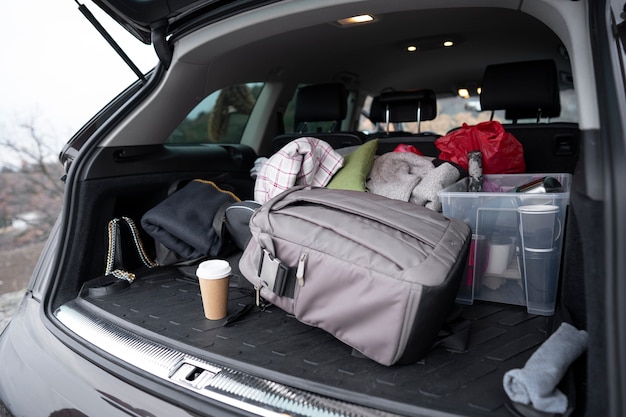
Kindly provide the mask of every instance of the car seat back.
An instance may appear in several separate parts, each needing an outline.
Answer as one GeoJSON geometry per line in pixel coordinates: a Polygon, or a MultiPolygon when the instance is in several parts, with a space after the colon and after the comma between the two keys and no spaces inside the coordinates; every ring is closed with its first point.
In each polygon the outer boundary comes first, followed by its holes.
{"type": "Polygon", "coordinates": [[[503,124],[505,130],[514,135],[523,145],[527,172],[556,172],[573,173],[578,157],[580,132],[577,123],[556,122],[542,122],[541,119],[546,118],[559,117],[561,110],[557,67],[553,60],[532,61],[489,65],[484,71],[480,101],[482,110],[505,110],[505,119],[513,121],[509,124],[503,124]],[[534,123],[518,123],[518,119],[535,119],[534,123]]]}
{"type": "Polygon", "coordinates": [[[294,120],[295,132],[282,134],[275,137],[272,144],[272,153],[276,152],[289,142],[304,136],[311,136],[326,141],[335,149],[362,144],[364,135],[357,132],[345,132],[339,131],[342,122],[347,116],[347,91],[344,85],[339,83],[330,83],[328,84],[311,85],[298,88],[294,120]],[[332,122],[331,128],[326,131],[309,131],[309,123],[318,122],[328,122],[332,122]]]}
{"type": "Polygon", "coordinates": [[[381,154],[392,151],[400,144],[412,145],[426,155],[431,156],[436,156],[438,152],[433,142],[441,136],[432,132],[421,132],[421,122],[434,119],[437,113],[437,105],[435,91],[427,89],[423,90],[385,92],[373,99],[370,109],[370,120],[374,123],[383,124],[384,131],[369,135],[369,138],[377,138],[379,142],[377,154],[381,154]],[[417,133],[402,131],[389,131],[390,123],[403,123],[406,122],[417,122],[417,133]]]}

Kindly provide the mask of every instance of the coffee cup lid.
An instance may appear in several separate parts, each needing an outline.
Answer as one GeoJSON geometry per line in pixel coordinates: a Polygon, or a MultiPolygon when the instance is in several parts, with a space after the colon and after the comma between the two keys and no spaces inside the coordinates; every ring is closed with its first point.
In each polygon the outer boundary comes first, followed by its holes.
{"type": "Polygon", "coordinates": [[[230,275],[232,270],[228,261],[219,259],[213,259],[201,262],[196,270],[196,274],[199,278],[208,279],[215,279],[222,278],[226,276],[230,275]]]}

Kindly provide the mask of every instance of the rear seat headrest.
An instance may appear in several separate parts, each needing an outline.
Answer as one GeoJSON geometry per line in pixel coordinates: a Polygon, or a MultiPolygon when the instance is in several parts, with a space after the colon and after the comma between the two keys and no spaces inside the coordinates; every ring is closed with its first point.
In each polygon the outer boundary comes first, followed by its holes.
{"type": "Polygon", "coordinates": [[[505,110],[507,119],[515,120],[523,118],[558,117],[561,112],[558,82],[557,66],[553,60],[540,60],[523,62],[489,65],[485,70],[482,81],[480,100],[482,110],[505,110]]]}
{"type": "Polygon", "coordinates": [[[307,122],[334,121],[340,121],[346,118],[347,112],[347,91],[344,85],[339,83],[323,84],[306,86],[299,88],[296,99],[295,116],[295,125],[298,126],[302,123],[307,122]]]}
{"type": "Polygon", "coordinates": [[[417,111],[419,106],[420,112],[420,121],[432,120],[436,117],[437,105],[435,92],[433,90],[425,89],[424,90],[408,91],[397,91],[385,92],[374,98],[370,108],[370,120],[375,123],[379,123],[386,122],[386,111],[389,110],[389,123],[412,122],[417,122],[417,111]]]}

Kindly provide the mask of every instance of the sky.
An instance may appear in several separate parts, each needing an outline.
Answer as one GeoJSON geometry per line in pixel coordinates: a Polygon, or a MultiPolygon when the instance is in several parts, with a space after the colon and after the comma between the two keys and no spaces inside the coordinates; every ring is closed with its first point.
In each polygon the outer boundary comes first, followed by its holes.
{"type": "MultiPolygon", "coordinates": [[[[35,126],[40,134],[57,152],[64,143],[99,110],[136,79],[136,75],[83,16],[74,0],[30,0],[5,2],[3,6],[3,23],[0,27],[0,37],[3,41],[0,66],[0,138],[17,138],[24,133],[23,125],[27,123],[35,126]]],[[[143,72],[149,71],[156,64],[157,58],[152,47],[141,43],[88,0],[83,2],[143,72]]],[[[0,152],[0,165],[12,157],[5,152],[0,152]]]]}

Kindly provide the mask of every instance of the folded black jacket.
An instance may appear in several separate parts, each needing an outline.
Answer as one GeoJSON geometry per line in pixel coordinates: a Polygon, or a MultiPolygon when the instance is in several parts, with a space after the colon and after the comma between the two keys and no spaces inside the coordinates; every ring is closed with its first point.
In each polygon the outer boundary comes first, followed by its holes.
{"type": "Polygon", "coordinates": [[[240,201],[233,193],[222,190],[211,181],[199,180],[194,180],[166,198],[160,203],[145,213],[141,220],[141,224],[145,231],[157,241],[182,259],[186,260],[199,258],[205,256],[217,256],[222,244],[220,235],[213,226],[213,221],[217,212],[222,212],[225,205],[240,201]]]}

